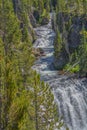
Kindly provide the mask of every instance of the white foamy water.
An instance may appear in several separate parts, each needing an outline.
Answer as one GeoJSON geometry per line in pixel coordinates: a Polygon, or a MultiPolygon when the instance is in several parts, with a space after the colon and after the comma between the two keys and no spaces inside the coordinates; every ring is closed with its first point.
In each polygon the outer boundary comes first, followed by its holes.
{"type": "Polygon", "coordinates": [[[51,20],[50,20],[48,25],[39,27],[36,28],[35,31],[37,35],[37,39],[34,44],[34,48],[42,48],[44,51],[45,56],[40,57],[39,60],[36,61],[34,66],[32,68],[37,71],[40,75],[41,76],[41,80],[43,80],[46,82],[48,82],[53,91],[55,99],[58,105],[59,111],[60,116],[62,116],[64,120],[64,121],[68,126],[70,130],[87,130],[87,83],[86,79],[72,79],[66,76],[58,75],[58,71],[55,70],[52,64],[54,59],[53,52],[54,54],[54,46],[53,44],[55,36],[55,32],[52,30],[51,25],[51,20]]]}

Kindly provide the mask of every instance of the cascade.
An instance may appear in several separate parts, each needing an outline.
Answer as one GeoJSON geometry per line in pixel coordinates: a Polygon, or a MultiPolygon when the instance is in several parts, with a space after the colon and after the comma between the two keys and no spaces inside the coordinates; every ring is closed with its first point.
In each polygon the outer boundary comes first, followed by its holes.
{"type": "MultiPolygon", "coordinates": [[[[59,112],[60,116],[63,117],[65,123],[66,123],[70,130],[87,130],[87,80],[85,79],[74,79],[69,77],[65,75],[58,75],[58,71],[54,69],[53,64],[52,65],[54,58],[53,54],[54,52],[54,45],[53,45],[55,37],[56,36],[54,31],[52,30],[51,19],[50,20],[48,24],[49,25],[46,25],[35,28],[36,36],[37,34],[37,39],[34,44],[34,48],[39,48],[43,49],[44,53],[44,56],[42,56],[37,60],[32,68],[37,71],[40,75],[41,76],[41,80],[43,80],[49,84],[53,91],[56,103],[58,104],[59,112]]],[[[52,19],[52,15],[51,13],[51,17],[52,19]]]]}

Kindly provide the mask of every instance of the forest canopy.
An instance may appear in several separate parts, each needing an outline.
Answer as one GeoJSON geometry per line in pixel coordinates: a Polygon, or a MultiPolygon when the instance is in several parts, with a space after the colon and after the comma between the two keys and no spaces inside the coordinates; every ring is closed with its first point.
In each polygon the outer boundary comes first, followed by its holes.
{"type": "Polygon", "coordinates": [[[44,24],[48,23],[49,19],[50,5],[50,0],[0,0],[0,130],[44,130],[49,129],[47,130],[52,130],[57,127],[59,128],[64,124],[59,120],[58,116],[57,109],[56,105],[54,101],[54,97],[48,85],[46,84],[42,81],[40,81],[40,76],[34,71],[31,68],[34,63],[35,59],[35,57],[32,50],[33,43],[36,38],[35,33],[33,27],[36,27],[37,25],[44,24]]]}

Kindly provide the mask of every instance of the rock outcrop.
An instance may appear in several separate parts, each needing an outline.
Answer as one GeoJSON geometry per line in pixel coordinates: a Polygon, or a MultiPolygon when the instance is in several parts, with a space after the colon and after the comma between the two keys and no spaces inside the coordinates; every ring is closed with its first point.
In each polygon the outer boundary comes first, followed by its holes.
{"type": "MultiPolygon", "coordinates": [[[[65,66],[68,61],[69,63],[69,55],[70,55],[74,52],[76,51],[74,50],[78,50],[78,48],[81,43],[81,32],[83,28],[83,26],[86,31],[87,29],[87,17],[86,15],[76,16],[78,15],[74,16],[71,14],[63,13],[59,13],[57,16],[57,21],[59,32],[63,40],[62,48],[64,48],[60,50],[60,54],[56,54],[55,58],[54,59],[54,65],[57,69],[61,69],[65,66]],[[67,44],[69,52],[70,53],[67,53],[66,46],[67,44]],[[66,36],[65,34],[66,32],[66,36]]],[[[56,44],[58,44],[57,42],[56,44]]]]}

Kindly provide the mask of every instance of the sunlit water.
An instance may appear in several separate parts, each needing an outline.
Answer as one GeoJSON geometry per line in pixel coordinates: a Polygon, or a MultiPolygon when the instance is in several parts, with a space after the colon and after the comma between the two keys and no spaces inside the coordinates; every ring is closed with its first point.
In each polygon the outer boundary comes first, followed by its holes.
{"type": "Polygon", "coordinates": [[[50,20],[48,25],[43,26],[39,27],[38,26],[35,30],[37,37],[37,39],[34,44],[34,48],[42,48],[44,51],[44,56],[42,56],[36,61],[34,66],[32,68],[37,71],[40,75],[41,76],[41,80],[43,80],[49,84],[52,89],[54,94],[55,100],[57,102],[59,110],[59,115],[63,117],[64,121],[68,126],[70,130],[87,130],[87,83],[86,79],[72,79],[66,76],[60,75],[58,75],[58,71],[54,69],[53,65],[52,65],[54,57],[53,55],[54,51],[54,47],[53,42],[54,44],[55,33],[52,29],[51,22],[51,20],[50,20]]]}

